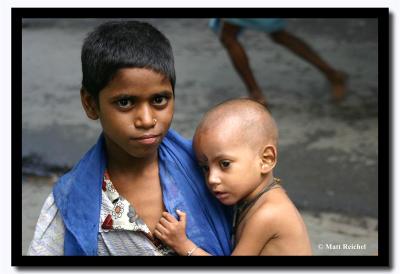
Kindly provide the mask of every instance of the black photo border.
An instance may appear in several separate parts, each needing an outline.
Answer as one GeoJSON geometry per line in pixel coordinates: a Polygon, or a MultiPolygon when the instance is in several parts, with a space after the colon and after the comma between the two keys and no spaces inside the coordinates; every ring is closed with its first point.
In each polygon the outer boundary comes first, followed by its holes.
{"type": "Polygon", "coordinates": [[[389,58],[391,53],[390,40],[390,17],[388,8],[11,8],[12,32],[12,67],[12,191],[12,247],[11,266],[24,267],[40,266],[43,270],[49,267],[81,266],[102,267],[131,266],[153,268],[170,266],[177,267],[224,267],[234,269],[244,267],[248,269],[260,267],[288,268],[297,267],[369,267],[373,266],[383,268],[390,267],[392,254],[389,240],[392,239],[390,227],[391,221],[391,200],[390,192],[392,180],[391,171],[391,156],[390,121],[391,107],[389,101],[391,94],[390,78],[391,74],[391,64],[389,58]],[[378,171],[379,184],[378,197],[378,256],[316,256],[304,257],[300,256],[286,257],[282,256],[278,257],[177,257],[112,257],[105,259],[98,257],[74,257],[22,256],[22,172],[21,167],[22,155],[22,18],[173,18],[211,18],[213,17],[240,17],[244,18],[271,17],[296,18],[378,18],[378,23],[379,55],[378,62],[379,78],[378,87],[379,91],[378,100],[378,144],[379,148],[378,171]]]}

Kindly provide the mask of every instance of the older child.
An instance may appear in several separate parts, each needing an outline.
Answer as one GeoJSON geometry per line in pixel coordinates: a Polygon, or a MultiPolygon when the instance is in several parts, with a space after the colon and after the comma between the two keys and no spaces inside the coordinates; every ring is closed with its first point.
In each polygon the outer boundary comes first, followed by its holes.
{"type": "Polygon", "coordinates": [[[150,24],[133,21],[103,23],[87,37],[82,48],[82,68],[83,76],[81,94],[82,105],[88,117],[94,120],[99,119],[103,130],[96,145],[88,151],[72,170],[60,178],[43,206],[29,250],[28,255],[168,255],[174,253],[154,237],[155,227],[164,211],[175,212],[178,207],[190,213],[188,234],[195,243],[214,255],[230,254],[230,222],[227,208],[221,207],[216,199],[209,194],[202,179],[201,170],[197,168],[190,141],[185,140],[175,132],[169,129],[173,116],[175,75],[173,55],[169,40],[150,24]]]}
{"type": "MultiPolygon", "coordinates": [[[[277,161],[277,150],[278,130],[273,118],[262,104],[248,99],[237,99],[225,102],[210,110],[205,116],[196,130],[193,140],[197,159],[203,170],[209,190],[225,205],[236,205],[233,236],[235,247],[232,255],[311,255],[311,248],[306,228],[302,218],[282,187],[279,180],[273,177],[273,170],[277,161]]],[[[155,235],[172,248],[180,255],[210,255],[187,238],[185,231],[187,214],[179,210],[178,214],[181,220],[176,220],[172,215],[165,212],[155,230],[155,235]]]]}

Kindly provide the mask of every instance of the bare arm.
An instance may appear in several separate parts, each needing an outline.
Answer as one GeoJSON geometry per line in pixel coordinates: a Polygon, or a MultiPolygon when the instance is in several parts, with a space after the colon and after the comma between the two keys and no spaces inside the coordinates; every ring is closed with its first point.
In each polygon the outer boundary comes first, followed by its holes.
{"type": "Polygon", "coordinates": [[[211,255],[199,247],[189,239],[187,238],[186,233],[186,213],[179,210],[176,211],[179,216],[179,221],[173,216],[167,212],[163,212],[162,217],[158,223],[155,228],[155,236],[166,244],[174,250],[181,256],[209,256],[211,255]]]}
{"type": "Polygon", "coordinates": [[[268,224],[269,220],[259,212],[255,214],[244,223],[242,230],[240,234],[237,242],[235,248],[232,253],[232,256],[259,256],[263,249],[270,239],[276,237],[274,228],[268,224]]]}

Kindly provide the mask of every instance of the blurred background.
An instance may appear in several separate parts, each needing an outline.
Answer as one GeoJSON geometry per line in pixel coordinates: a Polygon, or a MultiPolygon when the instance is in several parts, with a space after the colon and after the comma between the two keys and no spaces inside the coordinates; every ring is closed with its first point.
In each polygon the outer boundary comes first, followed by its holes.
{"type": "MultiPolygon", "coordinates": [[[[260,32],[247,30],[241,34],[240,39],[247,52],[255,76],[269,102],[280,131],[279,157],[275,175],[282,179],[284,187],[304,217],[316,255],[372,255],[378,252],[378,233],[377,229],[378,207],[378,23],[376,19],[293,19],[287,19],[287,30],[306,41],[330,64],[348,74],[348,88],[345,100],[340,104],[333,104],[331,100],[330,85],[319,71],[260,32]],[[343,244],[358,244],[364,247],[356,249],[345,249],[343,244]],[[343,246],[335,250],[327,248],[329,244],[343,246]]],[[[33,235],[35,225],[42,205],[57,178],[72,167],[95,142],[101,130],[99,123],[89,120],[84,113],[80,101],[81,74],[80,51],[86,34],[106,19],[25,19],[23,23],[22,40],[22,148],[23,255],[25,254],[33,235]]],[[[247,96],[246,88],[233,67],[227,53],[216,36],[208,27],[208,19],[147,19],[139,19],[151,23],[168,37],[173,47],[177,77],[175,113],[172,127],[186,137],[191,138],[197,124],[205,111],[214,105],[227,99],[247,96]]]]}

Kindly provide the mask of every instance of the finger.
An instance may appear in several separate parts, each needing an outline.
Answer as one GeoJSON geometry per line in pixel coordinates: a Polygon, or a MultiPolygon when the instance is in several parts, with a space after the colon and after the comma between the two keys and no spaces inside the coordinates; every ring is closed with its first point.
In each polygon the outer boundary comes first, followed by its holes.
{"type": "Polygon", "coordinates": [[[162,235],[160,231],[156,228],[154,230],[154,236],[155,236],[160,239],[162,238],[162,235]]]}
{"type": "Polygon", "coordinates": [[[176,218],[174,216],[167,212],[163,212],[162,215],[165,219],[172,223],[177,222],[178,222],[176,218]]]}
{"type": "Polygon", "coordinates": [[[166,229],[167,228],[171,225],[171,221],[170,223],[166,218],[162,217],[161,217],[159,221],[159,224],[163,225],[166,229]]]}
{"type": "Polygon", "coordinates": [[[157,229],[154,230],[154,235],[159,239],[163,240],[164,239],[164,235],[157,229]]]}
{"type": "Polygon", "coordinates": [[[186,213],[182,211],[181,212],[178,208],[177,213],[179,217],[179,222],[181,222],[185,224],[186,224],[186,213]]]}
{"type": "Polygon", "coordinates": [[[163,225],[159,223],[159,224],[156,225],[155,229],[157,229],[162,235],[166,235],[166,234],[168,231],[163,225]]]}

